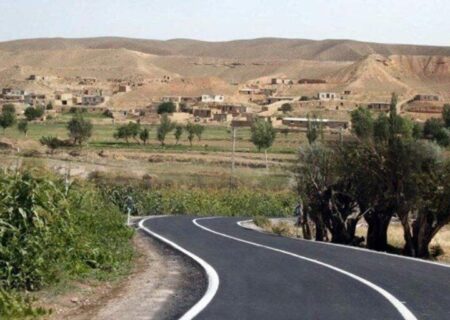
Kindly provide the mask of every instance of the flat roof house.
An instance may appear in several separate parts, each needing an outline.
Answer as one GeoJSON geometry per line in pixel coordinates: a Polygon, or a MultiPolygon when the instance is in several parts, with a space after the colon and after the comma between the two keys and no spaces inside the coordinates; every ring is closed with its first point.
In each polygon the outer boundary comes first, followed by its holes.
{"type": "Polygon", "coordinates": [[[201,102],[206,103],[222,103],[226,100],[225,99],[223,95],[208,95],[204,94],[206,95],[202,95],[201,100],[201,102]]]}
{"type": "Polygon", "coordinates": [[[378,111],[389,111],[390,109],[390,103],[384,102],[373,102],[368,104],[368,109],[378,111]]]}
{"type": "Polygon", "coordinates": [[[320,92],[318,95],[318,99],[322,101],[325,101],[336,100],[338,97],[337,93],[333,92],[320,92]]]}
{"type": "Polygon", "coordinates": [[[422,101],[433,102],[440,101],[440,97],[437,95],[423,94],[419,94],[414,97],[414,101],[422,101]]]}
{"type": "Polygon", "coordinates": [[[340,120],[322,119],[312,118],[283,118],[282,120],[282,124],[288,126],[292,127],[307,128],[310,122],[315,123],[320,123],[324,128],[337,129],[346,129],[350,126],[348,121],[340,120]]]}

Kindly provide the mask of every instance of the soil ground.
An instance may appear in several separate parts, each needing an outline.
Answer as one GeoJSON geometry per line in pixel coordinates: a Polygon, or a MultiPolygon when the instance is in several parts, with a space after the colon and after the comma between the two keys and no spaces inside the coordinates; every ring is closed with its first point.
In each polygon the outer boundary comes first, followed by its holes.
{"type": "Polygon", "coordinates": [[[138,231],[133,241],[138,255],[131,273],[125,278],[114,282],[100,283],[80,283],[72,284],[62,292],[46,291],[39,294],[40,304],[48,308],[52,308],[53,312],[46,320],[95,320],[162,319],[177,319],[201,298],[206,285],[206,281],[199,267],[161,243],[147,236],[142,231],[138,231]]]}

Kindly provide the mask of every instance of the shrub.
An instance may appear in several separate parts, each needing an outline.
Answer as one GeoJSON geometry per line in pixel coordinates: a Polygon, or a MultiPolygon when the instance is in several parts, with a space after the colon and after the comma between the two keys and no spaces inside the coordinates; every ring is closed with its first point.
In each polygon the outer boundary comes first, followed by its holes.
{"type": "Polygon", "coordinates": [[[77,183],[67,184],[56,178],[35,175],[29,172],[14,174],[1,172],[0,177],[0,291],[0,317],[8,316],[10,311],[9,303],[18,303],[17,309],[26,312],[30,301],[17,298],[12,292],[16,291],[22,294],[23,290],[34,291],[59,281],[62,277],[83,278],[90,275],[100,279],[111,273],[119,273],[129,266],[133,253],[129,240],[134,232],[124,225],[124,217],[113,203],[106,200],[96,188],[89,184],[77,183]]]}
{"type": "Polygon", "coordinates": [[[255,224],[257,226],[264,229],[271,227],[271,223],[269,219],[267,217],[261,216],[256,216],[253,220],[253,221],[255,224]]]}
{"type": "Polygon", "coordinates": [[[172,102],[165,102],[161,104],[160,104],[157,109],[157,113],[160,114],[168,113],[172,113],[176,111],[176,107],[174,103],[172,102]]]}
{"type": "Polygon", "coordinates": [[[290,234],[290,229],[289,225],[285,222],[279,222],[273,225],[272,226],[272,232],[280,236],[289,236],[290,234]]]}
{"type": "Polygon", "coordinates": [[[44,114],[44,109],[39,107],[35,108],[33,107],[29,107],[25,109],[24,114],[26,118],[28,121],[32,121],[42,117],[44,114]]]}

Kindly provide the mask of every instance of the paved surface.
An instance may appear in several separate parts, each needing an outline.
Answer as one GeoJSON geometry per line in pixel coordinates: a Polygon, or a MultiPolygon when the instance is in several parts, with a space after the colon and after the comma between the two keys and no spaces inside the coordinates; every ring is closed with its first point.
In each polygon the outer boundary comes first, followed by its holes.
{"type": "MultiPolygon", "coordinates": [[[[259,247],[212,233],[195,225],[192,217],[180,216],[149,219],[144,224],[147,228],[174,242],[208,262],[218,273],[220,280],[219,289],[211,303],[195,319],[331,319],[335,320],[364,319],[406,319],[385,296],[369,286],[346,275],[322,265],[263,247],[259,247]]],[[[214,231],[247,241],[282,250],[327,264],[346,271],[364,279],[387,291],[406,306],[417,319],[450,319],[450,268],[401,258],[393,256],[311,242],[279,237],[245,229],[237,225],[238,218],[197,219],[198,224],[214,231]]]]}

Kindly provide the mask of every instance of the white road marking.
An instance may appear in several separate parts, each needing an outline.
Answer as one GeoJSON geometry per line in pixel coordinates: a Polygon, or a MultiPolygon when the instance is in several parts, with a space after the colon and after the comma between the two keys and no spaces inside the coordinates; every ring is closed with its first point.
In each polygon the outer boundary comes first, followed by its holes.
{"type": "Polygon", "coordinates": [[[384,289],[369,281],[363,278],[352,273],[339,268],[329,264],[313,259],[306,257],[287,251],[264,245],[249,241],[225,234],[218,232],[201,225],[196,221],[200,220],[215,219],[214,218],[202,218],[194,219],[193,223],[200,228],[207,231],[217,235],[254,246],[277,252],[284,254],[303,260],[320,265],[345,275],[358,281],[369,287],[374,290],[380,294],[390,302],[397,310],[405,320],[418,320],[415,316],[403,303],[390,293],[384,289]]]}
{"type": "Polygon", "coordinates": [[[150,219],[165,217],[163,216],[159,216],[157,217],[151,217],[144,219],[139,222],[139,227],[147,233],[163,242],[167,244],[176,250],[186,255],[191,258],[199,264],[204,270],[207,276],[208,284],[207,290],[201,299],[179,319],[182,320],[190,320],[195,318],[199,313],[205,309],[207,305],[211,302],[218,290],[220,281],[217,273],[215,269],[205,261],[193,253],[185,249],[168,239],[152,231],[144,226],[144,222],[150,219]]]}
{"type": "MultiPolygon", "coordinates": [[[[357,247],[348,245],[326,242],[321,242],[313,240],[309,240],[298,238],[289,238],[294,240],[308,242],[313,243],[318,245],[333,246],[343,248],[350,250],[364,251],[371,254],[375,254],[388,256],[399,259],[403,259],[422,263],[429,264],[446,268],[450,268],[450,265],[432,261],[406,256],[399,255],[397,254],[372,250],[365,248],[357,247]]],[[[252,219],[248,220],[238,221],[237,223],[240,227],[257,232],[257,230],[249,228],[243,225],[243,223],[247,223],[253,221],[252,219]]]]}

